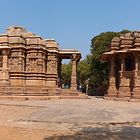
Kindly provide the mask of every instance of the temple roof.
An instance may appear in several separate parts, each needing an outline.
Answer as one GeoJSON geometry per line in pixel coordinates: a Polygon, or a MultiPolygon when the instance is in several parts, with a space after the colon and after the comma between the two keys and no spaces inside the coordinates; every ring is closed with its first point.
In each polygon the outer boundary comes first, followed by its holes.
{"type": "Polygon", "coordinates": [[[0,49],[4,49],[19,48],[26,49],[24,48],[31,49],[38,49],[45,50],[50,53],[58,53],[62,58],[67,59],[71,58],[73,54],[76,54],[79,60],[81,58],[81,54],[78,50],[72,49],[60,49],[59,43],[54,39],[45,39],[31,32],[27,31],[24,27],[20,26],[11,26],[7,28],[5,34],[0,34],[0,49]]]}
{"type": "Polygon", "coordinates": [[[140,51],[140,31],[133,31],[133,32],[122,34],[118,37],[114,37],[111,42],[109,51],[103,53],[102,58],[104,58],[108,55],[110,55],[120,53],[136,52],[140,51]]]}

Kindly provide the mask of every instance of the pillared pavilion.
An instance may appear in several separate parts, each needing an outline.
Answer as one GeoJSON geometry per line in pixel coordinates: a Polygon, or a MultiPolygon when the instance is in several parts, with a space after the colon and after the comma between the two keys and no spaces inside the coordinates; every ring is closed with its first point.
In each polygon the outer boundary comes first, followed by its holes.
{"type": "Polygon", "coordinates": [[[102,58],[110,62],[109,84],[109,87],[107,93],[107,97],[112,97],[119,98],[126,97],[130,99],[140,98],[140,33],[139,31],[135,31],[133,32],[124,34],[119,37],[114,37],[111,42],[111,46],[109,51],[104,53],[103,52],[102,58]]]}

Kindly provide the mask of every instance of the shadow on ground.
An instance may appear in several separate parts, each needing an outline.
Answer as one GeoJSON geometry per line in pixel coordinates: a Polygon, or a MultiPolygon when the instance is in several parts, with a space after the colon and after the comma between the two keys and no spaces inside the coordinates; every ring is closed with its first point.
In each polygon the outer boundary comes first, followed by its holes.
{"type": "Polygon", "coordinates": [[[132,126],[121,126],[117,127],[113,126],[114,127],[90,127],[82,129],[80,132],[77,132],[72,134],[60,135],[56,135],[44,138],[43,140],[140,140],[140,127],[132,126]]]}

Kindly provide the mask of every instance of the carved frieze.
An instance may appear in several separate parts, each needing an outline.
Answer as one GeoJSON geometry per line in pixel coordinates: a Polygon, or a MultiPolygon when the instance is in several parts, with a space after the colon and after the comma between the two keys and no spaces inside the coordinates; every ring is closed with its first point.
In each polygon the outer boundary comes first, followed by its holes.
{"type": "Polygon", "coordinates": [[[57,74],[57,62],[52,60],[51,61],[47,61],[47,73],[52,74],[57,74]]]}
{"type": "Polygon", "coordinates": [[[16,72],[16,71],[19,72],[24,71],[24,59],[22,58],[15,57],[17,58],[10,58],[9,63],[10,70],[16,72]]]}

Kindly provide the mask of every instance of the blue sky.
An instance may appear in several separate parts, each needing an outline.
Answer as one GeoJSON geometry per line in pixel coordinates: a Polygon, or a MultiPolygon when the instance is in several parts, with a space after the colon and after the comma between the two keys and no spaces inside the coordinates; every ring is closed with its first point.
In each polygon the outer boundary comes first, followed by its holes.
{"type": "Polygon", "coordinates": [[[33,32],[45,38],[52,38],[56,39],[59,43],[61,48],[74,48],[82,52],[82,56],[84,59],[86,55],[90,53],[90,43],[92,38],[96,35],[100,34],[101,32],[112,31],[120,31],[124,29],[135,30],[140,30],[140,0],[0,0],[0,6],[1,4],[0,13],[0,32],[3,33],[8,26],[13,25],[19,25],[24,26],[28,30],[33,32]]]}

